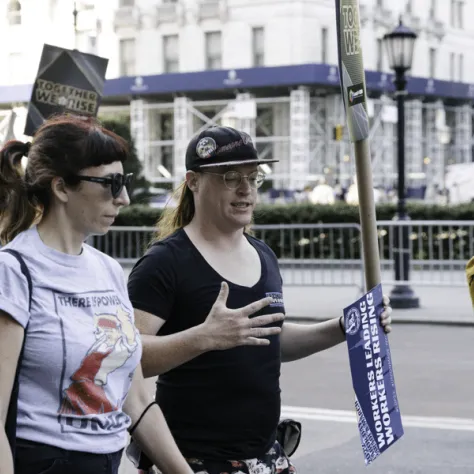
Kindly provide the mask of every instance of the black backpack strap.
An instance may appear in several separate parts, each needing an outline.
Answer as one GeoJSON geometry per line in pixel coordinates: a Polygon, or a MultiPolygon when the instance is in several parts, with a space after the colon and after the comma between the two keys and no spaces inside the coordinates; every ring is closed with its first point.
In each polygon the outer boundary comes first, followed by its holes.
{"type": "Polygon", "coordinates": [[[29,270],[23,258],[19,252],[15,250],[11,249],[3,249],[2,251],[6,252],[12,255],[19,262],[22,274],[24,275],[26,279],[28,284],[29,294],[29,311],[31,310],[32,296],[32,288],[33,290],[32,279],[29,270]]]}
{"type": "MultiPolygon", "coordinates": [[[[16,442],[17,407],[19,391],[19,375],[24,351],[26,335],[26,327],[25,329],[25,334],[16,370],[14,382],[12,389],[6,420],[5,427],[6,434],[10,445],[13,456],[15,456],[16,442]]],[[[29,293],[28,297],[29,305],[29,311],[31,311],[32,295],[33,284],[29,270],[20,253],[11,249],[3,249],[2,251],[9,253],[19,262],[22,274],[24,275],[27,280],[29,293]]]]}

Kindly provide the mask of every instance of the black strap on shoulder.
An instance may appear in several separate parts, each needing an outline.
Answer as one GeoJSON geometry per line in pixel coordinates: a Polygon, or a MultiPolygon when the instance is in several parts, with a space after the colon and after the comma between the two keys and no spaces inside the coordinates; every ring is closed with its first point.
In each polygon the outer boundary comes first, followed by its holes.
{"type": "MultiPolygon", "coordinates": [[[[17,366],[8,409],[5,426],[5,431],[12,451],[13,457],[15,457],[16,443],[17,408],[19,391],[19,375],[23,357],[26,335],[26,330],[17,366]]],[[[31,311],[32,295],[33,286],[31,276],[27,266],[21,254],[15,250],[9,249],[3,249],[2,251],[9,253],[19,262],[22,274],[24,275],[27,280],[29,293],[28,297],[29,305],[29,311],[31,311]]]]}
{"type": "Polygon", "coordinates": [[[31,310],[32,294],[32,288],[33,288],[31,276],[27,266],[23,258],[19,252],[15,250],[11,249],[3,249],[2,251],[6,252],[12,255],[19,262],[22,274],[24,275],[27,280],[29,292],[29,310],[31,310]]]}

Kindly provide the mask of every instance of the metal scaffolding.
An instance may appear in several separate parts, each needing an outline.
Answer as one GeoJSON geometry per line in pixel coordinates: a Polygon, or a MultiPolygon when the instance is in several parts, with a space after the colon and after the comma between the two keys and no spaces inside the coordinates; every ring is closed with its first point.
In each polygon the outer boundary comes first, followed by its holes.
{"type": "Polygon", "coordinates": [[[290,151],[288,167],[289,171],[288,176],[288,189],[300,189],[304,188],[309,171],[310,158],[310,92],[307,88],[301,87],[290,92],[290,151]]]}
{"type": "Polygon", "coordinates": [[[443,188],[444,174],[446,165],[447,147],[449,140],[445,135],[447,124],[447,112],[441,100],[428,104],[424,104],[424,156],[425,172],[427,177],[427,181],[432,183],[439,188],[443,188]]]}
{"type": "Polygon", "coordinates": [[[369,102],[369,115],[371,118],[371,126],[369,136],[371,152],[372,164],[377,173],[377,178],[374,185],[389,188],[392,186],[396,178],[395,169],[396,171],[396,131],[397,111],[392,101],[387,97],[382,96],[379,100],[369,102]]]}
{"type": "MultiPolygon", "coordinates": [[[[408,185],[413,182],[419,182],[423,171],[424,162],[423,151],[423,105],[421,101],[416,99],[406,101],[405,108],[405,149],[407,177],[407,181],[408,185]]],[[[393,171],[397,169],[395,160],[394,159],[393,171]]],[[[396,172],[393,177],[393,181],[395,184],[396,177],[396,172]]]]}
{"type": "MultiPolygon", "coordinates": [[[[132,100],[130,104],[130,128],[131,134],[135,141],[135,145],[138,156],[143,163],[148,164],[149,162],[148,158],[149,154],[149,133],[150,129],[149,124],[149,116],[145,110],[145,102],[142,98],[137,100],[132,100]]],[[[145,173],[147,174],[151,172],[146,165],[145,168],[145,173]]]]}
{"type": "MultiPolygon", "coordinates": [[[[251,134],[261,157],[280,159],[267,170],[274,189],[296,190],[313,185],[323,177],[331,186],[337,182],[344,186],[349,186],[356,174],[346,127],[343,140],[338,141],[333,138],[334,126],[345,123],[344,110],[340,94],[316,95],[307,87],[298,87],[285,96],[273,97],[254,97],[250,92],[240,93],[232,100],[195,101],[187,97],[177,97],[171,103],[157,103],[135,100],[130,103],[130,122],[138,153],[150,182],[175,185],[183,179],[185,171],[185,151],[190,137],[211,125],[231,125],[251,134]]],[[[428,103],[418,99],[408,98],[406,102],[406,156],[407,186],[423,186],[434,180],[442,186],[446,165],[453,163],[467,163],[472,161],[473,125],[473,110],[470,103],[446,107],[441,100],[428,103]]],[[[397,178],[396,147],[397,143],[396,128],[397,117],[395,105],[391,97],[383,96],[369,101],[371,151],[375,185],[386,189],[394,186],[397,178]]],[[[108,115],[114,107],[107,107],[108,115]]]]}
{"type": "MultiPolygon", "coordinates": [[[[228,125],[245,131],[252,136],[260,156],[281,160],[265,169],[272,188],[282,190],[300,190],[307,186],[313,186],[322,179],[332,185],[339,184],[347,188],[355,177],[355,168],[346,126],[341,140],[334,140],[334,126],[346,123],[344,109],[340,94],[316,92],[306,87],[298,87],[282,97],[256,97],[248,92],[237,93],[234,99],[196,101],[189,97],[176,97],[172,102],[158,103],[140,98],[131,101],[129,105],[100,107],[99,119],[129,120],[137,152],[147,178],[153,183],[174,187],[183,180],[185,172],[185,155],[187,144],[193,135],[212,125],[228,125]]],[[[406,121],[406,181],[408,187],[417,188],[431,184],[443,189],[445,181],[445,170],[448,165],[473,162],[473,104],[445,105],[442,101],[424,102],[419,98],[407,98],[405,107],[406,121]]],[[[397,178],[397,138],[396,133],[397,111],[392,97],[383,96],[368,101],[370,121],[370,138],[374,185],[387,189],[394,188],[397,178]]],[[[12,138],[12,110],[0,111],[0,139],[12,138]]],[[[22,129],[19,122],[15,129],[22,129]]]]}
{"type": "Polygon", "coordinates": [[[15,138],[13,129],[16,118],[16,113],[13,110],[9,111],[0,111],[0,146],[6,142],[11,139],[15,138]]]}
{"type": "Polygon", "coordinates": [[[185,161],[186,151],[189,140],[193,133],[193,118],[191,112],[190,113],[189,99],[185,97],[177,97],[174,101],[174,122],[173,126],[174,132],[173,168],[173,172],[175,176],[182,179],[186,172],[185,161]]]}
{"type": "Polygon", "coordinates": [[[467,104],[456,107],[454,110],[455,119],[454,124],[454,148],[453,152],[455,163],[468,163],[472,161],[472,143],[473,129],[472,110],[471,106],[467,104]]]}

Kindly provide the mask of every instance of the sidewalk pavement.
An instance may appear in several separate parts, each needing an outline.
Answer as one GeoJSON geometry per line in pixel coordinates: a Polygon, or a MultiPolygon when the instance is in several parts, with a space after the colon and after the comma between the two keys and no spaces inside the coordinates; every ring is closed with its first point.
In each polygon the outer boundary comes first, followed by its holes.
{"type": "MultiPolygon", "coordinates": [[[[402,323],[409,324],[429,324],[463,326],[469,326],[474,327],[474,313],[467,287],[437,287],[416,286],[412,287],[420,302],[420,308],[403,310],[399,309],[393,309],[392,318],[394,324],[402,323]]],[[[348,306],[361,297],[361,295],[356,287],[292,287],[284,287],[284,297],[287,319],[294,319],[302,321],[321,321],[341,316],[343,308],[348,306]]],[[[392,286],[387,286],[382,288],[385,295],[390,296],[392,286]]]]}
{"type": "MultiPolygon", "coordinates": [[[[474,312],[472,307],[468,289],[467,286],[431,286],[411,286],[420,300],[420,308],[405,310],[393,310],[392,319],[394,324],[429,324],[463,326],[469,326],[474,327],[474,312]]],[[[362,296],[356,286],[284,286],[284,302],[287,316],[287,320],[297,320],[303,322],[322,321],[341,316],[344,309],[362,296]]],[[[393,286],[383,286],[383,293],[389,296],[393,286]]],[[[131,268],[124,267],[124,271],[127,279],[131,268]]]]}

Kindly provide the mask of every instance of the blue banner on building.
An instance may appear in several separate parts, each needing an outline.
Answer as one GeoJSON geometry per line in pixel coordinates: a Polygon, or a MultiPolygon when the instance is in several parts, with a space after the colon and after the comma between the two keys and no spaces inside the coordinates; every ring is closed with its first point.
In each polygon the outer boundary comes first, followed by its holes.
{"type": "Polygon", "coordinates": [[[404,433],[396,391],[388,338],[380,324],[380,316],[383,310],[383,297],[381,284],[377,286],[352,305],[344,309],[344,316],[350,365],[354,390],[356,399],[355,404],[362,447],[366,464],[370,464],[382,453],[392,446],[404,433]]]}
{"type": "MultiPolygon", "coordinates": [[[[180,93],[193,95],[192,92],[243,89],[250,90],[294,87],[301,85],[327,87],[338,93],[340,92],[339,68],[335,65],[321,64],[304,64],[298,65],[192,72],[116,78],[105,81],[102,98],[115,100],[119,98],[129,101],[130,96],[165,95],[180,93]]],[[[430,97],[449,98],[466,101],[474,99],[474,84],[445,81],[428,78],[410,77],[407,86],[408,95],[420,97],[430,97]]],[[[368,92],[390,94],[394,93],[393,74],[365,70],[366,88],[368,92]]],[[[28,102],[31,96],[33,85],[17,85],[13,86],[0,86],[0,104],[28,102]]]]}

